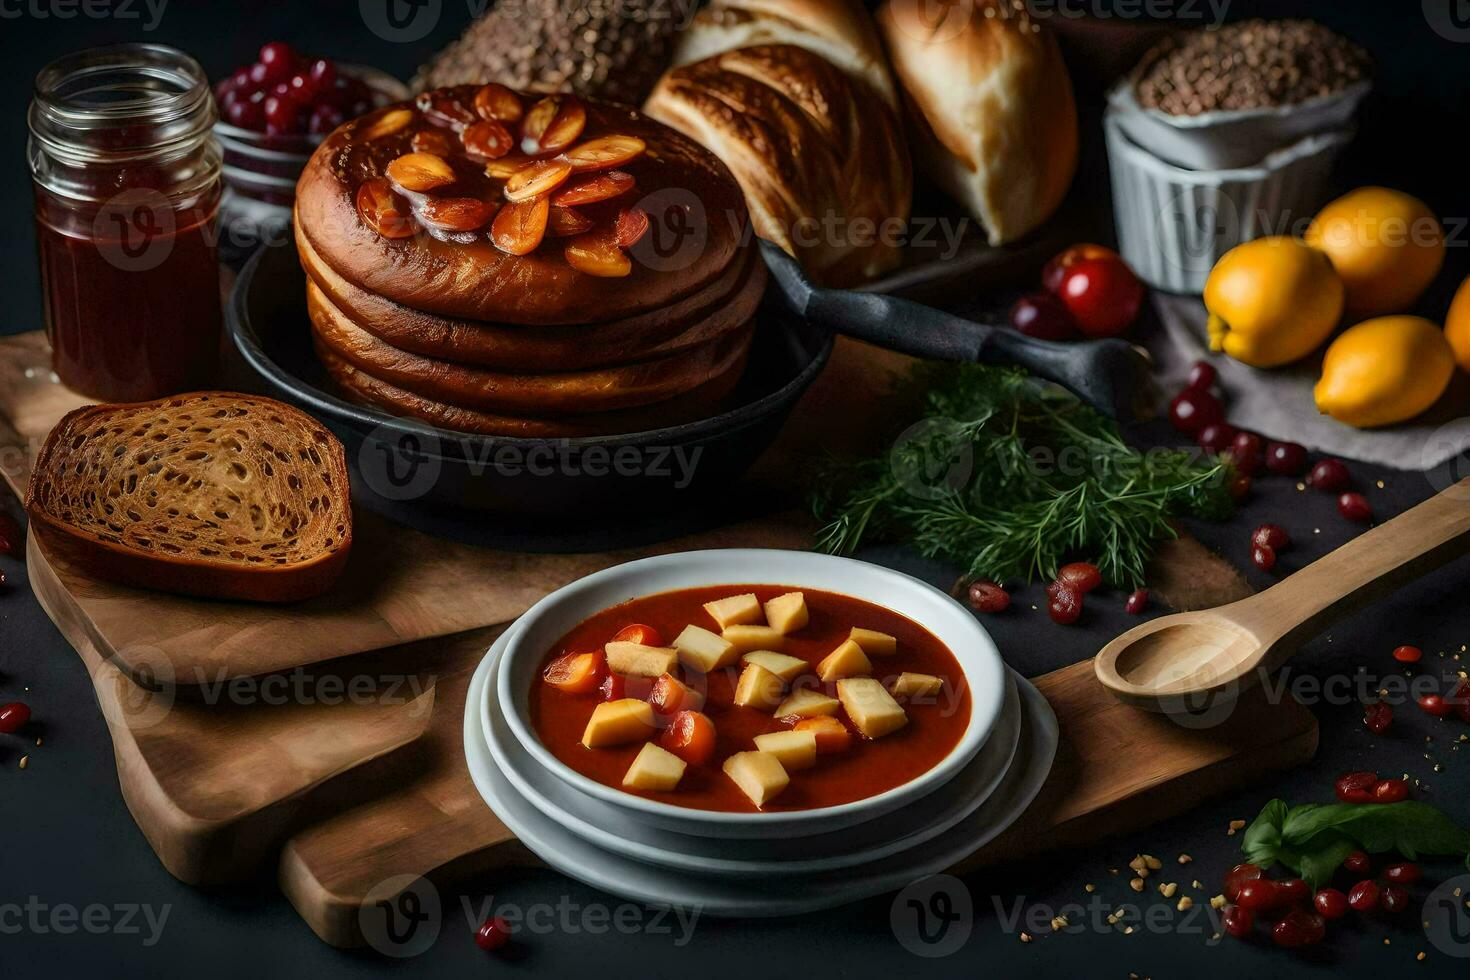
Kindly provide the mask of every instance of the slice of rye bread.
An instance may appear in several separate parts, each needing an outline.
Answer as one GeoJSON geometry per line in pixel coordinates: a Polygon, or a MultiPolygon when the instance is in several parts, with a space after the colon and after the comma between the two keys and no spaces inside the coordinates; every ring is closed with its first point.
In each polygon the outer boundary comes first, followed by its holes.
{"type": "Polygon", "coordinates": [[[196,392],[143,403],[86,406],[69,413],[52,429],[39,453],[28,488],[26,509],[43,547],[85,573],[129,585],[214,598],[285,602],[317,596],[331,588],[345,565],[353,539],[350,494],[344,448],[328,430],[305,413],[274,400],[225,392],[196,392]]]}

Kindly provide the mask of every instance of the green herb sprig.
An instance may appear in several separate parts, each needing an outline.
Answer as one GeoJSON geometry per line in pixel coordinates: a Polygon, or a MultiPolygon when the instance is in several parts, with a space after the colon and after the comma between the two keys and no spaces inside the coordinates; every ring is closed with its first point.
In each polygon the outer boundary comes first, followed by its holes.
{"type": "Polygon", "coordinates": [[[816,545],[828,553],[849,553],[870,540],[907,540],[927,556],[958,562],[973,576],[999,580],[1052,580],[1063,562],[1082,557],[1098,565],[1107,583],[1132,589],[1143,585],[1147,564],[1160,542],[1178,536],[1174,521],[1183,515],[1218,520],[1234,510],[1227,486],[1232,470],[1223,460],[1200,461],[1196,454],[1158,448],[1141,453],[1124,442],[1115,423],[1056,387],[1040,383],[1022,371],[991,366],[926,364],[915,370],[908,382],[924,392],[921,416],[901,434],[887,457],[829,465],[812,509],[824,523],[816,545]]]}

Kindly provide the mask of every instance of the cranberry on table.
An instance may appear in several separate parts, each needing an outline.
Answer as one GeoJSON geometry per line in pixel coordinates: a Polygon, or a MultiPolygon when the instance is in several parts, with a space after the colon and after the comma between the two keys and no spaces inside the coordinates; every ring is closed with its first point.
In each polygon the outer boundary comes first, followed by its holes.
{"type": "Polygon", "coordinates": [[[1130,268],[1119,258],[1088,258],[1077,262],[1066,269],[1057,294],[1068,309],[1081,332],[1092,338],[1116,337],[1124,333],[1136,318],[1144,296],[1144,287],[1130,268]]]}
{"type": "Polygon", "coordinates": [[[1319,890],[1313,897],[1313,906],[1324,919],[1333,920],[1341,918],[1349,911],[1348,899],[1345,893],[1337,889],[1328,887],[1319,890]]]}
{"type": "Polygon", "coordinates": [[[1338,492],[1350,484],[1351,477],[1346,465],[1336,458],[1326,458],[1317,462],[1311,471],[1308,481],[1312,487],[1323,492],[1338,492]]]}
{"type": "Polygon", "coordinates": [[[1254,911],[1271,908],[1277,905],[1280,890],[1277,882],[1263,878],[1245,880],[1238,886],[1236,902],[1240,906],[1254,911]]]}
{"type": "Polygon", "coordinates": [[[1410,905],[1410,896],[1406,889],[1394,885],[1383,888],[1379,901],[1379,906],[1385,914],[1396,915],[1406,911],[1410,905]]]}
{"type": "Polygon", "coordinates": [[[1407,781],[1403,779],[1383,779],[1374,786],[1374,802],[1382,804],[1399,802],[1408,798],[1409,788],[1407,781]]]}
{"type": "Polygon", "coordinates": [[[1071,587],[1061,583],[1053,583],[1048,589],[1049,600],[1048,613],[1053,621],[1062,625],[1069,625],[1076,622],[1083,610],[1083,601],[1081,593],[1071,587]]]}
{"type": "Polygon", "coordinates": [[[1304,903],[1310,900],[1312,896],[1310,887],[1305,880],[1298,878],[1277,881],[1277,907],[1304,903]]]}
{"type": "Polygon", "coordinates": [[[1393,717],[1392,707],[1382,702],[1376,702],[1365,706],[1364,711],[1364,722],[1366,727],[1375,734],[1382,734],[1387,731],[1391,724],[1393,717]]]}
{"type": "Polygon", "coordinates": [[[1423,871],[1418,865],[1410,862],[1402,862],[1386,866],[1382,872],[1382,877],[1389,882],[1399,885],[1413,885],[1423,878],[1423,871]]]}
{"type": "Polygon", "coordinates": [[[1368,874],[1371,870],[1371,860],[1365,851],[1352,851],[1343,861],[1342,869],[1352,874],[1368,874]]]}
{"type": "Polygon", "coordinates": [[[1097,259],[1123,261],[1120,255],[1112,249],[1101,245],[1090,243],[1080,243],[1068,247],[1048,261],[1043,269],[1041,280],[1043,288],[1050,293],[1056,294],[1060,293],[1068,269],[1084,259],[1097,259]]]}
{"type": "Polygon", "coordinates": [[[1445,701],[1441,695],[1431,694],[1417,698],[1417,705],[1426,713],[1437,718],[1445,718],[1453,712],[1455,706],[1445,701]]]}
{"type": "Polygon", "coordinates": [[[1356,492],[1345,492],[1339,496],[1337,503],[1339,513],[1347,520],[1359,523],[1366,523],[1374,519],[1371,506],[1363,494],[1356,492]]]}
{"type": "Polygon", "coordinates": [[[1261,437],[1255,433],[1247,431],[1239,431],[1227,451],[1234,460],[1238,471],[1253,476],[1260,472],[1264,464],[1264,443],[1261,437]]]}
{"type": "Polygon", "coordinates": [[[1348,899],[1350,907],[1356,911],[1365,913],[1373,911],[1378,907],[1381,890],[1378,884],[1369,878],[1357,883],[1349,890],[1348,899]]]}
{"type": "Polygon", "coordinates": [[[1138,589],[1129,595],[1125,603],[1125,612],[1131,615],[1141,615],[1145,610],[1149,601],[1149,591],[1145,589],[1138,589]]]}
{"type": "Polygon", "coordinates": [[[1202,390],[1209,390],[1215,385],[1218,377],[1217,371],[1213,365],[1206,361],[1201,360],[1195,363],[1191,368],[1188,376],[1187,387],[1191,389],[1202,390]]]}
{"type": "Polygon", "coordinates": [[[1305,471],[1308,459],[1306,450],[1303,446],[1293,443],[1272,441],[1267,444],[1265,452],[1265,468],[1275,474],[1287,476],[1298,476],[1305,471]]]}
{"type": "Polygon", "coordinates": [[[1222,422],[1224,417],[1224,408],[1216,397],[1208,392],[1191,389],[1186,389],[1175,396],[1170,402],[1170,419],[1175,428],[1182,433],[1193,436],[1197,434],[1207,426],[1222,422]]]}
{"type": "Polygon", "coordinates": [[[1379,781],[1377,773],[1370,771],[1356,771],[1343,774],[1337,779],[1334,785],[1335,794],[1341,802],[1361,804],[1374,802],[1373,791],[1379,781]]]}
{"type": "Polygon", "coordinates": [[[1252,486],[1252,476],[1242,473],[1236,473],[1228,486],[1227,490],[1232,499],[1238,502],[1243,500],[1250,494],[1252,486]]]}
{"type": "Polygon", "coordinates": [[[1270,571],[1275,565],[1277,561],[1276,551],[1272,547],[1257,544],[1253,546],[1251,560],[1256,567],[1263,571],[1270,571]]]}
{"type": "Polygon", "coordinates": [[[1294,909],[1272,927],[1272,938],[1276,945],[1285,948],[1295,948],[1320,943],[1325,937],[1325,921],[1321,915],[1298,908],[1294,909]]]}
{"type": "Polygon", "coordinates": [[[1244,939],[1250,936],[1254,928],[1255,918],[1254,912],[1236,905],[1228,905],[1224,908],[1222,917],[1224,928],[1232,937],[1244,939]]]}
{"type": "Polygon", "coordinates": [[[1421,649],[1417,647],[1409,645],[1402,645],[1394,649],[1393,654],[1393,658],[1398,662],[1411,664],[1419,662],[1422,658],[1423,654],[1421,649]]]}
{"type": "Polygon", "coordinates": [[[1086,562],[1073,562],[1061,567],[1057,577],[1057,581],[1070,587],[1083,594],[1091,592],[1102,584],[1102,575],[1100,570],[1096,565],[1086,562]]]}
{"type": "Polygon", "coordinates": [[[1253,544],[1279,550],[1287,547],[1290,543],[1289,535],[1283,528],[1274,524],[1266,523],[1258,526],[1254,531],[1251,539],[1253,544]]]}
{"type": "Polygon", "coordinates": [[[1063,302],[1051,293],[1039,292],[1020,297],[1012,306],[1010,312],[1010,324],[1020,333],[1039,339],[1053,341],[1077,340],[1079,333],[1071,313],[1063,302]]]}
{"type": "Polygon", "coordinates": [[[1233,866],[1224,876],[1222,892],[1230,902],[1237,902],[1239,895],[1239,891],[1242,885],[1249,881],[1260,880],[1263,876],[1263,869],[1253,863],[1243,863],[1233,866]]]}
{"type": "Polygon", "coordinates": [[[988,613],[1002,612],[1010,606],[1011,600],[1010,594],[998,584],[989,580],[978,580],[969,585],[968,596],[971,606],[979,612],[988,613]]]}
{"type": "Polygon", "coordinates": [[[13,734],[21,730],[29,721],[31,717],[31,710],[24,702],[11,702],[0,707],[0,733],[13,734]]]}
{"type": "Polygon", "coordinates": [[[480,949],[491,952],[504,948],[509,943],[513,931],[509,922],[502,917],[492,916],[483,922],[476,932],[475,939],[476,944],[480,949]]]}
{"type": "Polygon", "coordinates": [[[1226,452],[1234,440],[1237,434],[1236,428],[1228,423],[1221,422],[1207,425],[1200,429],[1196,436],[1196,443],[1207,452],[1215,454],[1226,452]]]}

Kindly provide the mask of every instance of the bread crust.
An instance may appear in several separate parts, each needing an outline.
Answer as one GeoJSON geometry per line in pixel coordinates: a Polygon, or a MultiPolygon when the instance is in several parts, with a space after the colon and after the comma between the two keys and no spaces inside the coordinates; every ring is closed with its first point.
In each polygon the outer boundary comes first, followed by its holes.
{"type": "MultiPolygon", "coordinates": [[[[319,423],[295,408],[270,399],[219,391],[188,393],[151,402],[85,406],[68,413],[51,431],[39,451],[28,487],[25,506],[33,528],[46,553],[90,576],[134,586],[202,597],[279,603],[305,600],[329,591],[345,567],[352,546],[352,514],[345,454],[339,441],[319,423]],[[145,520],[158,519],[163,526],[181,519],[167,514],[174,498],[161,495],[170,491],[161,481],[150,484],[152,504],[137,505],[139,519],[135,521],[122,501],[133,499],[101,485],[84,486],[93,471],[76,469],[85,460],[74,458],[92,433],[102,432],[111,422],[157,410],[182,416],[194,409],[201,414],[243,405],[302,427],[313,439],[303,452],[314,452],[326,486],[323,496],[330,498],[331,544],[300,560],[280,563],[232,558],[222,546],[220,555],[170,554],[159,548],[144,548],[137,542],[153,540],[145,520]],[[124,512],[116,521],[121,533],[103,533],[54,512],[53,504],[69,482],[80,498],[105,494],[124,512]]],[[[116,444],[131,447],[115,457],[135,478],[182,434],[159,430],[116,444]]],[[[187,483],[188,491],[203,488],[187,483]]]]}
{"type": "Polygon", "coordinates": [[[938,4],[886,1],[877,13],[878,23],[894,72],[910,106],[919,166],[983,223],[994,246],[1017,240],[1040,225],[1055,212],[1069,189],[1076,168],[1078,148],[1077,120],[1070,79],[1055,39],[1023,10],[1001,0],[938,0],[938,4]]]}

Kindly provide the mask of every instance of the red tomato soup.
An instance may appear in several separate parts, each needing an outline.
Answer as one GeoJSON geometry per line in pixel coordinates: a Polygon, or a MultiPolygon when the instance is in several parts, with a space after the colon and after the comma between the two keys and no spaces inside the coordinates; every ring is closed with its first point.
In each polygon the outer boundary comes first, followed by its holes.
{"type": "Polygon", "coordinates": [[[585,777],[644,797],[691,808],[726,812],[787,811],[831,806],[871,797],[910,781],[937,765],[956,746],[968,726],[973,702],[961,668],[952,652],[923,626],[898,613],[858,598],[796,586],[728,585],[674,591],[635,599],[598,613],[572,630],[548,653],[542,670],[567,654],[595,653],[597,657],[579,662],[572,682],[559,672],[560,687],[538,675],[530,702],[532,725],[538,737],[557,758],[585,777]],[[936,694],[896,694],[908,721],[896,730],[869,740],[843,706],[833,716],[852,737],[845,750],[819,738],[816,765],[789,772],[789,785],[759,808],[721,767],[735,753],[756,751],[755,736],[793,729],[797,718],[776,718],[772,710],[734,704],[742,662],[703,673],[682,662],[673,667],[672,675],[706,698],[702,710],[716,731],[714,751],[701,764],[689,764],[672,790],[636,790],[623,787],[623,778],[647,741],[658,743],[673,716],[654,711],[655,731],[614,746],[587,749],[581,739],[595,708],[607,699],[652,698],[653,678],[610,675],[602,651],[621,631],[638,624],[653,628],[657,635],[632,635],[635,642],[667,647],[691,624],[718,634],[722,631],[704,603],[753,592],[761,603],[794,591],[803,593],[810,620],[772,646],[780,653],[806,661],[808,669],[786,685],[784,691],[813,690],[837,698],[837,683],[820,681],[815,666],[848,639],[852,628],[876,631],[897,639],[895,654],[870,656],[871,677],[890,691],[903,672],[937,677],[943,682],[936,694]],[[598,675],[594,684],[585,672],[594,663],[598,675]]]}

